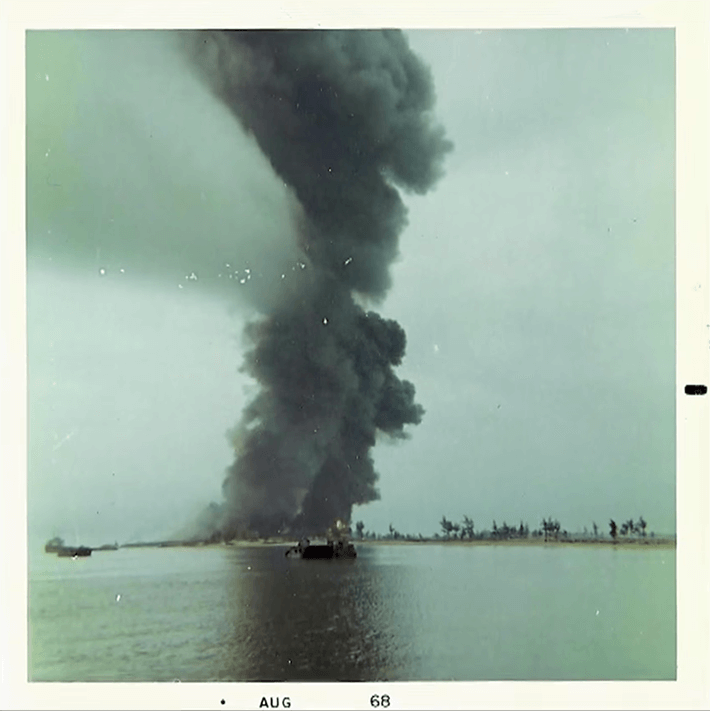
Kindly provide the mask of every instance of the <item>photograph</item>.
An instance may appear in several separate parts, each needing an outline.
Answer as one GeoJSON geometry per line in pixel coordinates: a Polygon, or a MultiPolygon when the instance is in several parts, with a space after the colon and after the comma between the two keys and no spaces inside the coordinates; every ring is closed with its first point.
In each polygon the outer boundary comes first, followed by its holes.
{"type": "Polygon", "coordinates": [[[318,30],[116,31],[28,31],[26,39],[29,608],[29,679],[35,681],[211,681],[647,680],[675,678],[675,173],[674,34],[670,29],[478,31],[318,30]]]}
{"type": "MultiPolygon", "coordinates": [[[[683,246],[687,209],[680,107],[688,89],[678,68],[686,57],[672,24],[613,26],[391,23],[223,22],[99,22],[93,14],[80,23],[30,23],[20,33],[22,140],[14,147],[22,161],[23,260],[16,275],[25,295],[23,398],[26,432],[24,470],[12,485],[27,501],[17,510],[22,622],[21,681],[47,703],[96,682],[107,689],[149,688],[170,706],[181,692],[208,691],[211,708],[327,708],[296,690],[343,688],[332,708],[429,708],[448,682],[657,682],[661,700],[697,672],[707,640],[687,668],[680,635],[691,613],[701,626],[708,616],[681,581],[681,540],[700,508],[685,513],[678,502],[707,492],[686,475],[695,422],[707,421],[705,370],[688,380],[682,338],[690,318],[680,268],[696,254],[683,246]]],[[[538,704],[537,691],[519,698],[503,684],[497,703],[538,704]]],[[[707,282],[692,283],[695,298],[707,297],[707,282]]]]}

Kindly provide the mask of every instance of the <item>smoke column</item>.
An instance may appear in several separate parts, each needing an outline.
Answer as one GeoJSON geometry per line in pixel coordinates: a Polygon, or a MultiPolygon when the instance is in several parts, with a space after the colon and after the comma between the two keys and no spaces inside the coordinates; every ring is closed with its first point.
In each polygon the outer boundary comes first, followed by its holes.
{"type": "Polygon", "coordinates": [[[423,413],[412,384],[398,378],[393,369],[402,361],[407,338],[398,324],[362,307],[382,300],[390,285],[389,267],[398,254],[398,237],[406,223],[406,210],[395,185],[421,194],[427,191],[440,175],[442,159],[451,146],[431,114],[435,97],[429,71],[413,53],[400,31],[216,31],[199,33],[192,47],[198,65],[213,89],[255,141],[300,204],[298,232],[302,255],[288,299],[246,327],[249,348],[242,369],[259,383],[259,393],[246,408],[232,435],[236,455],[223,484],[225,504],[212,510],[219,516],[213,527],[226,538],[250,531],[265,535],[281,532],[322,532],[336,517],[349,522],[352,506],[378,499],[377,476],[371,454],[378,432],[397,438],[406,437],[404,426],[420,423],[423,413]]]}

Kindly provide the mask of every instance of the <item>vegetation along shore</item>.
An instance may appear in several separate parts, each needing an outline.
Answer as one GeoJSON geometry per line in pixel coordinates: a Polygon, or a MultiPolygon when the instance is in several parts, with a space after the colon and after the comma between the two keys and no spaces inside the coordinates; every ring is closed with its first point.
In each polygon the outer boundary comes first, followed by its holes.
{"type": "MultiPolygon", "coordinates": [[[[569,533],[555,518],[543,519],[538,527],[531,530],[527,523],[511,526],[504,522],[499,526],[494,520],[490,529],[477,529],[472,519],[465,515],[459,524],[443,516],[439,524],[441,530],[431,535],[401,533],[391,523],[386,533],[365,530],[363,522],[358,520],[354,530],[347,528],[347,538],[366,545],[395,544],[493,545],[523,545],[544,546],[567,545],[641,547],[676,547],[676,535],[659,535],[649,530],[646,521],[641,517],[636,521],[629,519],[619,524],[613,519],[609,521],[607,534],[596,523],[580,532],[569,533]]],[[[228,540],[216,539],[177,539],[158,541],[138,541],[95,547],[91,550],[115,550],[119,548],[158,547],[189,547],[222,545],[245,546],[280,545],[291,544],[294,537],[288,535],[263,538],[246,532],[242,537],[228,540]]],[[[52,539],[45,548],[48,552],[52,549],[51,543],[63,543],[62,539],[52,539]]]]}

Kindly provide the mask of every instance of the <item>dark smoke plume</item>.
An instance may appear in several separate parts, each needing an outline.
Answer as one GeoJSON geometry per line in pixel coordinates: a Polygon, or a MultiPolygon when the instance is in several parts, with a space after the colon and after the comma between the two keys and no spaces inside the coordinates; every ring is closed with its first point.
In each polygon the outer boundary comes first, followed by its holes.
{"type": "Polygon", "coordinates": [[[261,387],[232,434],[236,457],[223,486],[226,500],[215,528],[226,538],[248,530],[264,534],[288,531],[320,532],[337,517],[349,522],[352,506],[378,499],[377,476],[370,453],[379,432],[402,439],[405,425],[419,423],[424,409],[416,403],[414,386],[394,374],[405,353],[405,333],[397,323],[362,308],[361,302],[382,300],[390,284],[389,268],[398,253],[398,237],[406,223],[406,210],[395,185],[423,194],[440,176],[442,159],[451,146],[431,117],[434,95],[430,73],[410,49],[403,33],[394,31],[219,31],[198,34],[195,57],[215,92],[255,140],[277,174],[290,187],[302,209],[298,231],[303,258],[296,272],[298,287],[283,304],[246,328],[250,345],[243,368],[261,387]]]}

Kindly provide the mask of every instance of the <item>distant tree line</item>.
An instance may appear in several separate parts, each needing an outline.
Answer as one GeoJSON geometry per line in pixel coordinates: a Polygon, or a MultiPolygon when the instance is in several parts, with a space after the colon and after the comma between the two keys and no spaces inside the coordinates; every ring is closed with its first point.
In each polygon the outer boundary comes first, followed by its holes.
{"type": "MultiPolygon", "coordinates": [[[[647,522],[640,516],[638,522],[634,522],[633,519],[629,519],[623,522],[619,528],[613,519],[610,520],[610,535],[615,541],[619,535],[628,537],[636,535],[637,536],[646,537],[647,522]]],[[[650,536],[654,536],[652,532],[650,536]]]]}
{"type": "MultiPolygon", "coordinates": [[[[476,529],[474,522],[470,517],[464,516],[461,522],[450,520],[444,515],[439,523],[441,531],[433,533],[433,539],[456,540],[476,540],[493,539],[502,540],[516,538],[528,538],[531,534],[529,526],[522,521],[517,525],[508,525],[505,521],[499,526],[493,521],[492,529],[476,529]]],[[[355,537],[362,540],[430,540],[432,537],[426,537],[421,534],[401,533],[390,523],[387,534],[379,534],[373,531],[366,531],[362,520],[355,523],[355,537]]],[[[534,530],[533,535],[542,534],[534,530]]]]}
{"type": "MultiPolygon", "coordinates": [[[[591,540],[600,538],[600,529],[596,522],[592,522],[592,535],[585,526],[583,535],[572,535],[560,525],[560,521],[551,517],[543,518],[538,528],[531,530],[526,522],[520,521],[519,525],[509,525],[504,521],[500,526],[493,520],[491,529],[476,529],[473,519],[465,515],[460,522],[449,519],[444,515],[439,523],[440,530],[427,538],[420,533],[401,533],[390,522],[387,533],[383,534],[365,530],[363,521],[357,521],[355,525],[355,538],[362,540],[402,540],[409,541],[432,540],[501,540],[537,538],[560,540],[591,540]]],[[[623,522],[619,528],[614,520],[610,520],[610,537],[615,540],[619,535],[629,537],[634,535],[646,537],[647,523],[642,516],[635,523],[632,518],[623,522]]]]}

